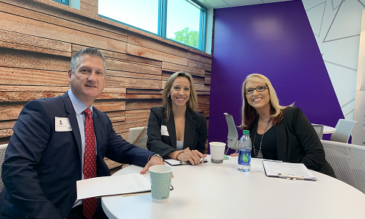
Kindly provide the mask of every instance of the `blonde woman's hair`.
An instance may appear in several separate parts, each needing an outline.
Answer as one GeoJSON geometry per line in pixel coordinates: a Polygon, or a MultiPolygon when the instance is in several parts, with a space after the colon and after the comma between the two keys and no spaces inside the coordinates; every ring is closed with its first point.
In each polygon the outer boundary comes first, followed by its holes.
{"type": "Polygon", "coordinates": [[[173,83],[176,79],[178,77],[184,77],[188,79],[190,83],[190,95],[188,100],[186,104],[189,109],[192,110],[196,111],[198,108],[198,104],[196,91],[194,87],[194,82],[192,77],[189,73],[181,71],[180,71],[171,75],[167,81],[164,88],[162,95],[162,99],[163,101],[162,106],[166,108],[165,113],[166,117],[165,119],[166,123],[169,119],[172,112],[172,103],[170,94],[168,97],[168,94],[171,89],[173,83]]]}
{"type": "Polygon", "coordinates": [[[245,81],[243,82],[242,89],[242,99],[243,103],[242,108],[242,122],[240,126],[241,129],[249,129],[252,125],[257,115],[257,111],[250,105],[248,103],[245,90],[246,90],[246,85],[248,81],[250,81],[262,83],[266,85],[268,89],[270,98],[271,110],[270,110],[272,121],[273,119],[273,127],[283,119],[284,114],[283,110],[288,107],[290,107],[294,105],[294,103],[289,106],[281,106],[275,90],[272,85],[269,79],[263,75],[261,74],[255,73],[247,76],[245,81]]]}

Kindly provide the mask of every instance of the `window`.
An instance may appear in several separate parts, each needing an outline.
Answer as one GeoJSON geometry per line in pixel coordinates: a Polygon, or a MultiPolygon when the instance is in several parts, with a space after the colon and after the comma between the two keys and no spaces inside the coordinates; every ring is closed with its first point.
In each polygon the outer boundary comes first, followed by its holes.
{"type": "Polygon", "coordinates": [[[167,19],[166,38],[188,45],[195,48],[199,49],[200,10],[199,8],[187,1],[183,1],[169,0],[167,6],[167,19]]]}
{"type": "Polygon", "coordinates": [[[99,15],[113,20],[122,22],[129,25],[145,30],[152,33],[157,34],[158,32],[158,26],[159,4],[159,0],[99,0],[99,15]]]}
{"type": "Polygon", "coordinates": [[[67,5],[69,5],[69,0],[53,0],[53,1],[61,3],[67,5]]]}
{"type": "Polygon", "coordinates": [[[99,16],[129,25],[160,36],[204,51],[205,47],[205,31],[206,9],[193,0],[109,0],[99,0],[99,16]]]}

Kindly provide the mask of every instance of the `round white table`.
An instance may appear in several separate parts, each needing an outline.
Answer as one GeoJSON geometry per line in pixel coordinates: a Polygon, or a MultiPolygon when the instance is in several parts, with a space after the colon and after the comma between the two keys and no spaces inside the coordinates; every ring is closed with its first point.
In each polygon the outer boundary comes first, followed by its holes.
{"type": "MultiPolygon", "coordinates": [[[[294,181],[280,178],[266,177],[264,172],[256,172],[244,173],[236,170],[237,157],[230,157],[230,161],[226,159],[222,165],[215,165],[210,162],[196,166],[187,165],[174,167],[172,183],[174,190],[170,192],[170,197],[167,203],[160,204],[152,202],[151,194],[124,197],[120,196],[102,197],[102,206],[108,218],[124,218],[133,219],[150,218],[157,219],[216,218],[223,219],[227,218],[282,219],[342,219],[347,218],[356,219],[365,217],[365,194],[351,186],[333,178],[317,172],[310,171],[317,177],[317,181],[294,181]]],[[[134,173],[141,171],[141,167],[130,166],[119,171],[115,175],[134,173]]],[[[256,159],[256,164],[252,165],[254,169],[262,168],[256,159]]]]}

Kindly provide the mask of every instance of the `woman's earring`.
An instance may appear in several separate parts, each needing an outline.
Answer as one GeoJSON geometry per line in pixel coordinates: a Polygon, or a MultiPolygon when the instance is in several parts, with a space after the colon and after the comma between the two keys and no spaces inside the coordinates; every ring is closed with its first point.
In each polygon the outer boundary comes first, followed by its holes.
{"type": "Polygon", "coordinates": [[[167,97],[170,97],[170,94],[168,94],[167,97]]]}

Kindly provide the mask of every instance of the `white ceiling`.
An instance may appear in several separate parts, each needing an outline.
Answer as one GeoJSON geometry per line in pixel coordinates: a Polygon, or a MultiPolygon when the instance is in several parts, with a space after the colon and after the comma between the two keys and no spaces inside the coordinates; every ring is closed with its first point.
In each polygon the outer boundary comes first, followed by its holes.
{"type": "Polygon", "coordinates": [[[224,8],[233,7],[250,5],[261,4],[277,2],[292,1],[290,0],[198,0],[196,1],[200,3],[203,5],[207,8],[224,8]]]}

